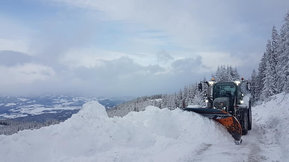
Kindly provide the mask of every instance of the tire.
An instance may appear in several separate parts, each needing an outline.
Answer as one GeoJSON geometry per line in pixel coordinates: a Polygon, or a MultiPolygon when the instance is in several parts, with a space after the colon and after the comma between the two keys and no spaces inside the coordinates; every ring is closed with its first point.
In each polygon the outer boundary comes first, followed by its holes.
{"type": "Polygon", "coordinates": [[[251,102],[249,103],[248,116],[248,130],[251,130],[252,128],[252,117],[251,106],[251,102]]]}
{"type": "Polygon", "coordinates": [[[242,131],[242,135],[246,135],[248,132],[248,124],[249,126],[248,119],[248,115],[247,111],[244,111],[243,114],[242,131]]]}

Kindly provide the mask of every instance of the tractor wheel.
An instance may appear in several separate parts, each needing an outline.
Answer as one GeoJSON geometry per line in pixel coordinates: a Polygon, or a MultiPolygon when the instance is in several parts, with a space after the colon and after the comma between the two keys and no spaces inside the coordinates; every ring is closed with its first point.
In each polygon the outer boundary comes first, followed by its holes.
{"type": "Polygon", "coordinates": [[[252,128],[252,116],[251,107],[251,103],[249,103],[248,116],[248,130],[251,130],[252,128]]]}
{"type": "Polygon", "coordinates": [[[242,135],[246,135],[248,132],[248,126],[249,125],[248,121],[249,123],[248,118],[248,114],[245,110],[243,113],[242,131],[242,135]]]}

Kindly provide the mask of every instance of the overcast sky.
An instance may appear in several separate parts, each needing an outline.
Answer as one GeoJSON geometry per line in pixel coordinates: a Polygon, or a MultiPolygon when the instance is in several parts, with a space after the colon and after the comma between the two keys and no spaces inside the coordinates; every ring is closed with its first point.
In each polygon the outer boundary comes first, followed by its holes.
{"type": "Polygon", "coordinates": [[[163,0],[0,0],[0,95],[33,95],[58,94],[101,96],[137,96],[164,93],[171,93],[177,91],[184,86],[201,80],[205,77],[209,78],[219,65],[231,65],[238,68],[239,72],[246,77],[250,76],[253,69],[257,67],[261,56],[265,49],[265,44],[270,37],[273,24],[279,28],[286,13],[289,9],[289,0],[163,0]]]}

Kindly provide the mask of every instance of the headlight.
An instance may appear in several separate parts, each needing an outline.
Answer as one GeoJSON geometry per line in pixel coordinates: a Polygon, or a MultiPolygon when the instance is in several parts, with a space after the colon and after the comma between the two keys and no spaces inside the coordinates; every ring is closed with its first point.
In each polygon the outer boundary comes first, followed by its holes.
{"type": "Polygon", "coordinates": [[[212,86],[215,82],[216,81],[208,81],[209,85],[212,86]]]}
{"type": "Polygon", "coordinates": [[[239,81],[234,81],[234,82],[237,86],[242,82],[239,81]]]}
{"type": "Polygon", "coordinates": [[[243,104],[245,102],[242,100],[240,100],[240,104],[243,104]]]}
{"type": "Polygon", "coordinates": [[[209,102],[207,98],[205,101],[205,103],[208,103],[209,102]]]}

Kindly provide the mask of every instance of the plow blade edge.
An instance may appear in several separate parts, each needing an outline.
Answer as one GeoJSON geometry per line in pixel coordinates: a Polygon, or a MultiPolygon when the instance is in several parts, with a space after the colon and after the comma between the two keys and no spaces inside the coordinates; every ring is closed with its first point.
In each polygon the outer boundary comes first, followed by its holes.
{"type": "Polygon", "coordinates": [[[217,109],[201,108],[186,108],[183,110],[188,111],[192,111],[208,118],[213,119],[223,125],[236,141],[240,141],[241,139],[242,132],[242,128],[238,120],[233,116],[225,111],[217,109]]]}

